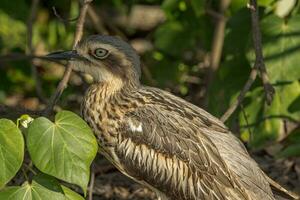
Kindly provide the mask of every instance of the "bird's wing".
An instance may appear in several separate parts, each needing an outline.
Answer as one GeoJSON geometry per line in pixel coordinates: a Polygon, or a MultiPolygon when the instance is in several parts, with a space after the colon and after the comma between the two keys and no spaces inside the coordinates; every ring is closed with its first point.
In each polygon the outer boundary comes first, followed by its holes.
{"type": "Polygon", "coordinates": [[[140,180],[144,180],[151,185],[159,188],[164,192],[171,194],[176,197],[182,196],[182,200],[191,198],[198,199],[252,199],[247,192],[244,186],[241,185],[236,174],[231,172],[215,144],[208,135],[211,131],[211,135],[215,131],[226,134],[231,134],[221,122],[217,121],[209,114],[199,114],[197,107],[190,104],[183,104],[179,98],[173,97],[171,99],[167,96],[162,97],[161,94],[153,94],[147,97],[155,98],[144,105],[132,112],[127,113],[120,129],[122,139],[118,149],[120,157],[126,157],[123,161],[128,174],[140,180]],[[186,195],[192,195],[187,198],[186,195]]]}

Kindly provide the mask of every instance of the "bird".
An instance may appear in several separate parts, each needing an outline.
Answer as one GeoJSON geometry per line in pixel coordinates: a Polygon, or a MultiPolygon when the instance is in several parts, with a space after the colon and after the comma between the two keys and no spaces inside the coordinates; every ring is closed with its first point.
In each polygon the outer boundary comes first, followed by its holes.
{"type": "Polygon", "coordinates": [[[92,129],[99,142],[100,152],[121,172],[130,178],[154,191],[159,200],[262,200],[287,199],[298,199],[296,195],[286,190],[266,175],[255,161],[251,158],[244,145],[221,121],[203,109],[192,104],[166,91],[156,88],[143,85],[140,80],[141,76],[141,63],[138,54],[128,43],[114,36],[102,35],[90,35],[79,42],[74,50],[54,52],[47,55],[48,59],[68,60],[72,70],[89,74],[94,80],[87,90],[83,98],[81,106],[81,114],[83,118],[92,129]]]}

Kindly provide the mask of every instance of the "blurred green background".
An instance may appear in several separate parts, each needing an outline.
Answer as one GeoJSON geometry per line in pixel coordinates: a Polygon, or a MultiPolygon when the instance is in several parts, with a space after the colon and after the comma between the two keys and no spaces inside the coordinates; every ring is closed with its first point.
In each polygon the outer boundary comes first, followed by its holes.
{"type": "MultiPolygon", "coordinates": [[[[148,85],[159,87],[172,92],[199,106],[203,107],[219,118],[235,100],[249,76],[254,59],[251,30],[251,19],[247,1],[241,0],[225,1],[209,0],[205,1],[193,0],[94,0],[88,13],[85,25],[84,35],[97,34],[117,35],[131,43],[141,56],[143,73],[143,82],[148,85]],[[223,30],[224,36],[218,39],[224,43],[217,69],[209,81],[213,43],[216,39],[214,32],[221,19],[226,24],[223,30]],[[220,6],[222,2],[227,2],[228,6],[220,6]]],[[[276,91],[274,99],[270,106],[266,105],[261,79],[257,78],[240,107],[236,111],[226,123],[252,150],[267,149],[271,146],[277,146],[270,152],[276,156],[300,156],[300,38],[300,3],[296,0],[261,0],[259,3],[260,19],[266,68],[271,82],[276,91]]],[[[43,108],[56,87],[64,71],[62,66],[38,59],[23,59],[30,55],[44,55],[49,52],[71,48],[80,4],[78,0],[40,0],[34,21],[32,34],[33,46],[32,52],[28,47],[28,22],[31,12],[32,1],[26,0],[0,0],[0,103],[12,107],[22,107],[34,110],[43,108]],[[33,75],[32,64],[37,68],[37,78],[33,75]],[[59,15],[61,19],[54,14],[53,7],[59,15]]],[[[77,111],[87,83],[80,74],[73,74],[69,86],[64,92],[58,107],[71,110],[77,111]]]]}

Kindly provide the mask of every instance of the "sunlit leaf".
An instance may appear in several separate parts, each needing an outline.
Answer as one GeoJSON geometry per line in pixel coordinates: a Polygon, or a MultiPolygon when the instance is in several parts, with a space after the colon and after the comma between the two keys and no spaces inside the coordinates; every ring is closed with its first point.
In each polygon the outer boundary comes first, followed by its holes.
{"type": "Polygon", "coordinates": [[[247,121],[242,111],[240,114],[240,120],[242,127],[245,126],[251,125],[250,130],[247,128],[243,128],[241,133],[244,137],[247,133],[251,132],[249,140],[251,146],[257,147],[261,147],[265,142],[279,138],[284,134],[284,124],[283,120],[289,118],[294,118],[298,119],[300,116],[300,111],[292,113],[289,110],[289,106],[300,94],[300,85],[298,81],[295,82],[283,84],[275,86],[276,92],[272,103],[269,107],[265,103],[264,91],[262,87],[257,88],[248,94],[245,100],[245,112],[247,115],[247,121]]]}
{"type": "Polygon", "coordinates": [[[63,186],[62,187],[63,191],[66,197],[66,200],[84,200],[84,198],[80,195],[67,187],[63,186]]]}
{"type": "Polygon", "coordinates": [[[267,7],[272,5],[272,3],[276,0],[259,0],[258,3],[259,6],[267,7]]]}
{"type": "Polygon", "coordinates": [[[7,187],[1,190],[0,191],[0,199],[11,200],[55,200],[65,200],[65,196],[59,184],[55,179],[45,175],[39,175],[35,177],[34,178],[31,184],[27,182],[26,182],[21,186],[17,186],[7,187]]]}
{"type": "Polygon", "coordinates": [[[77,184],[86,192],[87,185],[89,180],[90,168],[90,164],[96,155],[98,146],[96,139],[88,125],[77,115],[68,111],[62,111],[56,114],[54,123],[44,117],[37,118],[30,124],[28,132],[27,143],[28,149],[33,162],[38,169],[45,173],[70,183],[77,184]]]}
{"type": "Polygon", "coordinates": [[[24,140],[22,134],[15,124],[11,121],[7,119],[0,119],[0,188],[4,186],[10,179],[14,177],[17,172],[20,168],[22,164],[24,155],[24,140]]]}
{"type": "MultiPolygon", "coordinates": [[[[270,78],[271,83],[286,81],[292,81],[300,79],[300,66],[299,68],[300,58],[299,54],[300,46],[300,28],[299,23],[300,19],[300,15],[294,16],[287,21],[278,17],[274,15],[271,15],[263,20],[261,25],[263,34],[263,50],[267,71],[270,78]]],[[[253,64],[254,61],[254,51],[250,55],[250,59],[253,64]]]]}
{"type": "Polygon", "coordinates": [[[279,0],[278,2],[277,0],[275,14],[280,17],[283,18],[290,14],[290,13],[293,9],[297,1],[295,0],[279,0]]]}
{"type": "Polygon", "coordinates": [[[0,40],[2,44],[0,45],[6,48],[17,48],[15,47],[21,48],[25,48],[26,40],[26,34],[25,36],[26,30],[26,25],[23,21],[14,19],[14,18],[0,9],[0,40]]]}

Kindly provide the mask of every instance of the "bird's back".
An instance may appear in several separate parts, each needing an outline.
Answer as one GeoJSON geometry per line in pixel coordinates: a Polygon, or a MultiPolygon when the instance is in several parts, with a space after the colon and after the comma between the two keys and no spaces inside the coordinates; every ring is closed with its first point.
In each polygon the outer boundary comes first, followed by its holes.
{"type": "MultiPolygon", "coordinates": [[[[189,199],[215,199],[219,198],[232,199],[274,199],[266,177],[255,162],[248,154],[242,143],[232,134],[228,130],[220,121],[205,111],[171,94],[161,90],[153,88],[146,87],[138,91],[147,99],[145,105],[138,110],[130,113],[128,119],[143,123],[144,133],[136,137],[137,132],[133,133],[130,138],[136,138],[137,143],[143,143],[151,150],[152,148],[156,152],[163,152],[161,163],[165,164],[165,174],[172,174],[174,180],[164,185],[173,185],[178,191],[182,190],[182,194],[175,194],[177,197],[181,195],[184,200],[184,190],[191,195],[189,199]],[[174,163],[173,168],[169,169],[167,164],[171,158],[174,163]],[[181,169],[183,174],[175,173],[181,169]]],[[[158,165],[153,165],[152,174],[156,174],[159,170],[155,169],[158,165]]],[[[167,178],[164,176],[161,177],[162,184],[167,178]]],[[[175,188],[166,188],[166,191],[173,191],[175,188]]],[[[158,181],[158,178],[152,182],[158,181]]]]}

